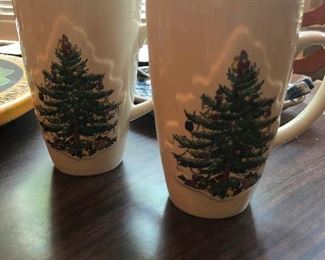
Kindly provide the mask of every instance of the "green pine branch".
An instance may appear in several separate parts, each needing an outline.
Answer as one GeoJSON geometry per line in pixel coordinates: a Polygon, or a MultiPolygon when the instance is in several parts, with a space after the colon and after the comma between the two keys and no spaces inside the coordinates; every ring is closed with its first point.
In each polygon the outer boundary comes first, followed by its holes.
{"type": "Polygon", "coordinates": [[[60,124],[52,124],[47,122],[43,120],[44,121],[40,121],[40,124],[45,132],[59,132],[63,130],[64,130],[64,126],[60,124]]]}
{"type": "Polygon", "coordinates": [[[194,140],[187,138],[189,137],[178,135],[174,135],[174,139],[179,143],[179,147],[182,148],[199,149],[203,149],[212,145],[213,145],[213,142],[209,140],[194,140]]]}
{"type": "Polygon", "coordinates": [[[178,163],[179,166],[194,168],[199,169],[205,168],[211,165],[212,160],[208,159],[201,159],[184,156],[176,155],[178,154],[173,153],[173,155],[176,159],[178,163]]]}
{"type": "Polygon", "coordinates": [[[110,132],[115,129],[117,124],[117,120],[110,124],[93,123],[88,125],[83,125],[79,127],[78,131],[80,135],[85,136],[93,136],[97,135],[101,133],[110,132]]]}
{"type": "Polygon", "coordinates": [[[56,91],[53,91],[53,89],[41,86],[38,86],[38,88],[39,92],[53,99],[67,99],[67,96],[65,92],[60,90],[56,91]]]}
{"type": "Polygon", "coordinates": [[[207,106],[209,108],[213,110],[215,110],[216,106],[217,106],[217,102],[209,96],[205,94],[204,93],[201,97],[202,104],[203,106],[207,106]]]}
{"type": "Polygon", "coordinates": [[[219,84],[218,92],[220,92],[219,96],[220,95],[225,95],[227,97],[231,97],[233,94],[232,90],[227,87],[227,86],[219,84]]]}
{"type": "Polygon", "coordinates": [[[66,99],[61,100],[60,98],[60,100],[56,99],[45,100],[43,101],[44,105],[48,106],[49,107],[56,108],[61,111],[62,111],[62,107],[58,107],[61,106],[67,107],[70,105],[66,103],[70,101],[67,97],[66,99]]]}
{"type": "Polygon", "coordinates": [[[57,108],[53,107],[46,107],[38,105],[37,104],[36,109],[41,116],[59,116],[60,114],[59,110],[57,108]]]}
{"type": "Polygon", "coordinates": [[[244,162],[242,161],[238,161],[234,160],[231,164],[230,168],[229,168],[231,172],[239,174],[243,173],[243,174],[250,170],[254,170],[265,163],[266,159],[265,157],[255,157],[257,158],[252,157],[254,158],[250,158],[244,162]]]}
{"type": "MultiPolygon", "coordinates": [[[[259,92],[260,91],[262,86],[264,83],[264,81],[262,81],[258,83],[254,83],[250,84],[244,88],[240,89],[237,89],[239,94],[244,97],[250,97],[255,94],[259,92]]],[[[258,97],[260,96],[260,92],[257,96],[258,97]]]]}
{"type": "Polygon", "coordinates": [[[222,138],[223,135],[225,131],[223,130],[203,130],[201,131],[193,131],[191,132],[192,136],[193,136],[199,139],[205,139],[215,141],[218,139],[222,138]]]}
{"type": "Polygon", "coordinates": [[[111,111],[116,111],[118,108],[120,104],[120,102],[118,102],[118,103],[114,101],[115,102],[105,103],[101,103],[99,107],[103,110],[103,112],[107,113],[111,111]]]}
{"type": "Polygon", "coordinates": [[[203,127],[210,130],[220,129],[224,129],[228,127],[227,123],[221,120],[215,120],[203,115],[203,114],[198,115],[193,113],[189,113],[186,111],[185,110],[185,114],[189,121],[190,121],[193,123],[203,127]]]}
{"type": "Polygon", "coordinates": [[[223,152],[217,147],[209,147],[209,149],[203,149],[197,150],[191,149],[187,150],[187,153],[191,155],[193,158],[206,159],[214,159],[218,157],[220,152],[223,152]]]}
{"type": "Polygon", "coordinates": [[[253,80],[257,80],[260,72],[258,71],[260,70],[257,70],[251,65],[249,69],[247,71],[243,76],[244,77],[240,78],[239,82],[249,82],[253,80]]]}
{"type": "Polygon", "coordinates": [[[97,100],[102,99],[111,95],[113,91],[111,90],[105,91],[107,90],[102,90],[104,91],[95,91],[97,92],[91,91],[85,91],[79,95],[82,97],[86,99],[86,100],[90,99],[93,100],[97,100]]]}

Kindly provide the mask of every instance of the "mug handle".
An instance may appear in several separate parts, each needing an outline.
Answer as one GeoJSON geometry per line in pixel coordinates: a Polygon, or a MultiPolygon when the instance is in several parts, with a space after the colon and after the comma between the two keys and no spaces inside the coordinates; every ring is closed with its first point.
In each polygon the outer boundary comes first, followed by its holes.
{"type": "MultiPolygon", "coordinates": [[[[302,112],[292,120],[279,128],[273,142],[273,146],[276,146],[282,144],[291,140],[303,132],[322,114],[325,109],[325,77],[324,77],[320,87],[315,95],[312,100],[302,112]]],[[[322,45],[325,49],[325,33],[318,31],[306,31],[304,32],[300,32],[298,36],[298,42],[297,44],[296,55],[301,51],[306,48],[312,45],[322,45]]]]}
{"type": "MultiPolygon", "coordinates": [[[[138,104],[132,104],[131,107],[131,112],[129,117],[129,121],[132,121],[148,113],[153,110],[153,102],[151,97],[150,99],[138,104]]],[[[139,30],[139,34],[138,43],[139,49],[142,47],[147,37],[147,29],[145,24],[144,24],[140,26],[139,30]]]]}

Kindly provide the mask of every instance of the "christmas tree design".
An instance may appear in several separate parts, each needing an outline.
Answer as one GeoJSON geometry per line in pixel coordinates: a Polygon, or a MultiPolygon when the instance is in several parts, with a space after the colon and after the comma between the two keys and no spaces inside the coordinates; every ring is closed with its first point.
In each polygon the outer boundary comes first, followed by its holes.
{"type": "Polygon", "coordinates": [[[259,69],[249,61],[247,52],[243,49],[239,56],[235,57],[231,67],[228,71],[227,76],[231,86],[220,85],[213,98],[205,94],[201,95],[202,111],[192,113],[185,111],[186,120],[185,129],[190,132],[190,136],[178,135],[173,136],[179,147],[183,149],[183,154],[172,153],[177,162],[178,168],[182,167],[190,169],[190,177],[180,172],[177,178],[185,185],[191,188],[202,192],[217,199],[225,199],[236,195],[254,185],[260,177],[258,170],[266,161],[268,147],[275,134],[270,130],[277,117],[271,117],[271,108],[275,99],[261,98],[263,82],[258,80],[259,69]]]}
{"type": "Polygon", "coordinates": [[[38,86],[39,98],[42,104],[35,107],[41,118],[40,123],[45,133],[46,141],[54,148],[65,152],[75,157],[80,158],[93,155],[98,151],[109,147],[117,141],[116,137],[111,137],[114,130],[117,124],[117,119],[114,119],[118,111],[119,103],[108,100],[114,90],[104,90],[103,80],[106,74],[98,74],[90,73],[87,67],[87,59],[82,59],[81,54],[81,50],[76,45],[71,43],[65,34],[59,39],[55,54],[58,62],[53,62],[49,71],[43,70],[44,83],[38,86]]]}

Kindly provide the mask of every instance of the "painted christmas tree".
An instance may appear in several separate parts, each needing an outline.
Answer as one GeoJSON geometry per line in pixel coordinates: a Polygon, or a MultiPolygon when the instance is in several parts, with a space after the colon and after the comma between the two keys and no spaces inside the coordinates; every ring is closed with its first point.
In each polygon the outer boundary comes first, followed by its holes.
{"type": "Polygon", "coordinates": [[[87,67],[87,59],[82,59],[81,54],[81,50],[70,42],[67,36],[63,35],[59,40],[55,53],[58,62],[52,62],[50,71],[43,70],[44,83],[38,87],[41,104],[35,108],[41,117],[40,123],[45,133],[46,140],[52,147],[66,152],[75,157],[81,158],[92,155],[98,151],[111,146],[116,141],[116,137],[110,137],[117,124],[115,117],[118,112],[119,103],[108,100],[114,90],[104,90],[103,81],[105,74],[98,74],[90,73],[87,67]]]}
{"type": "Polygon", "coordinates": [[[191,173],[190,177],[185,174],[179,174],[178,179],[184,184],[219,199],[224,199],[235,195],[255,184],[259,178],[258,168],[263,165],[266,159],[269,144],[275,134],[271,132],[271,127],[276,118],[271,116],[271,109],[274,99],[262,98],[262,88],[264,81],[258,81],[259,71],[255,64],[251,64],[246,51],[242,50],[239,56],[235,57],[232,66],[228,70],[227,77],[231,86],[219,85],[214,98],[205,94],[201,95],[202,111],[190,113],[185,111],[186,118],[185,129],[190,132],[190,136],[180,135],[173,135],[180,148],[185,150],[180,154],[173,153],[179,167],[189,168],[191,173]]]}

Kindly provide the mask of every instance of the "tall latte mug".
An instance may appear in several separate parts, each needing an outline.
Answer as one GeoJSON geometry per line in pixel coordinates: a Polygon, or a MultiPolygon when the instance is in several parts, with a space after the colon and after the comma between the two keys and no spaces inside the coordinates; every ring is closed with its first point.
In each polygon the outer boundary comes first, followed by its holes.
{"type": "Polygon", "coordinates": [[[136,77],[138,51],[145,39],[146,27],[140,23],[140,0],[107,1],[97,0],[67,0],[53,1],[35,0],[31,1],[19,0],[14,0],[14,8],[17,18],[17,25],[26,69],[35,107],[36,116],[43,131],[43,136],[50,155],[57,169],[67,174],[84,176],[100,174],[111,170],[120,164],[126,141],[126,136],[128,129],[128,122],[152,110],[152,100],[133,106],[133,89],[136,77]]]}
{"type": "Polygon", "coordinates": [[[171,200],[178,208],[192,215],[208,218],[225,218],[241,213],[249,203],[257,183],[262,174],[263,168],[271,147],[286,142],[303,131],[325,110],[325,87],[324,81],[314,99],[300,115],[288,124],[279,128],[279,118],[294,57],[296,53],[313,44],[325,45],[325,34],[321,32],[300,32],[300,26],[303,10],[303,1],[295,0],[257,0],[245,1],[211,0],[207,1],[187,0],[159,1],[147,0],[148,36],[149,52],[156,123],[165,176],[171,200]]]}

